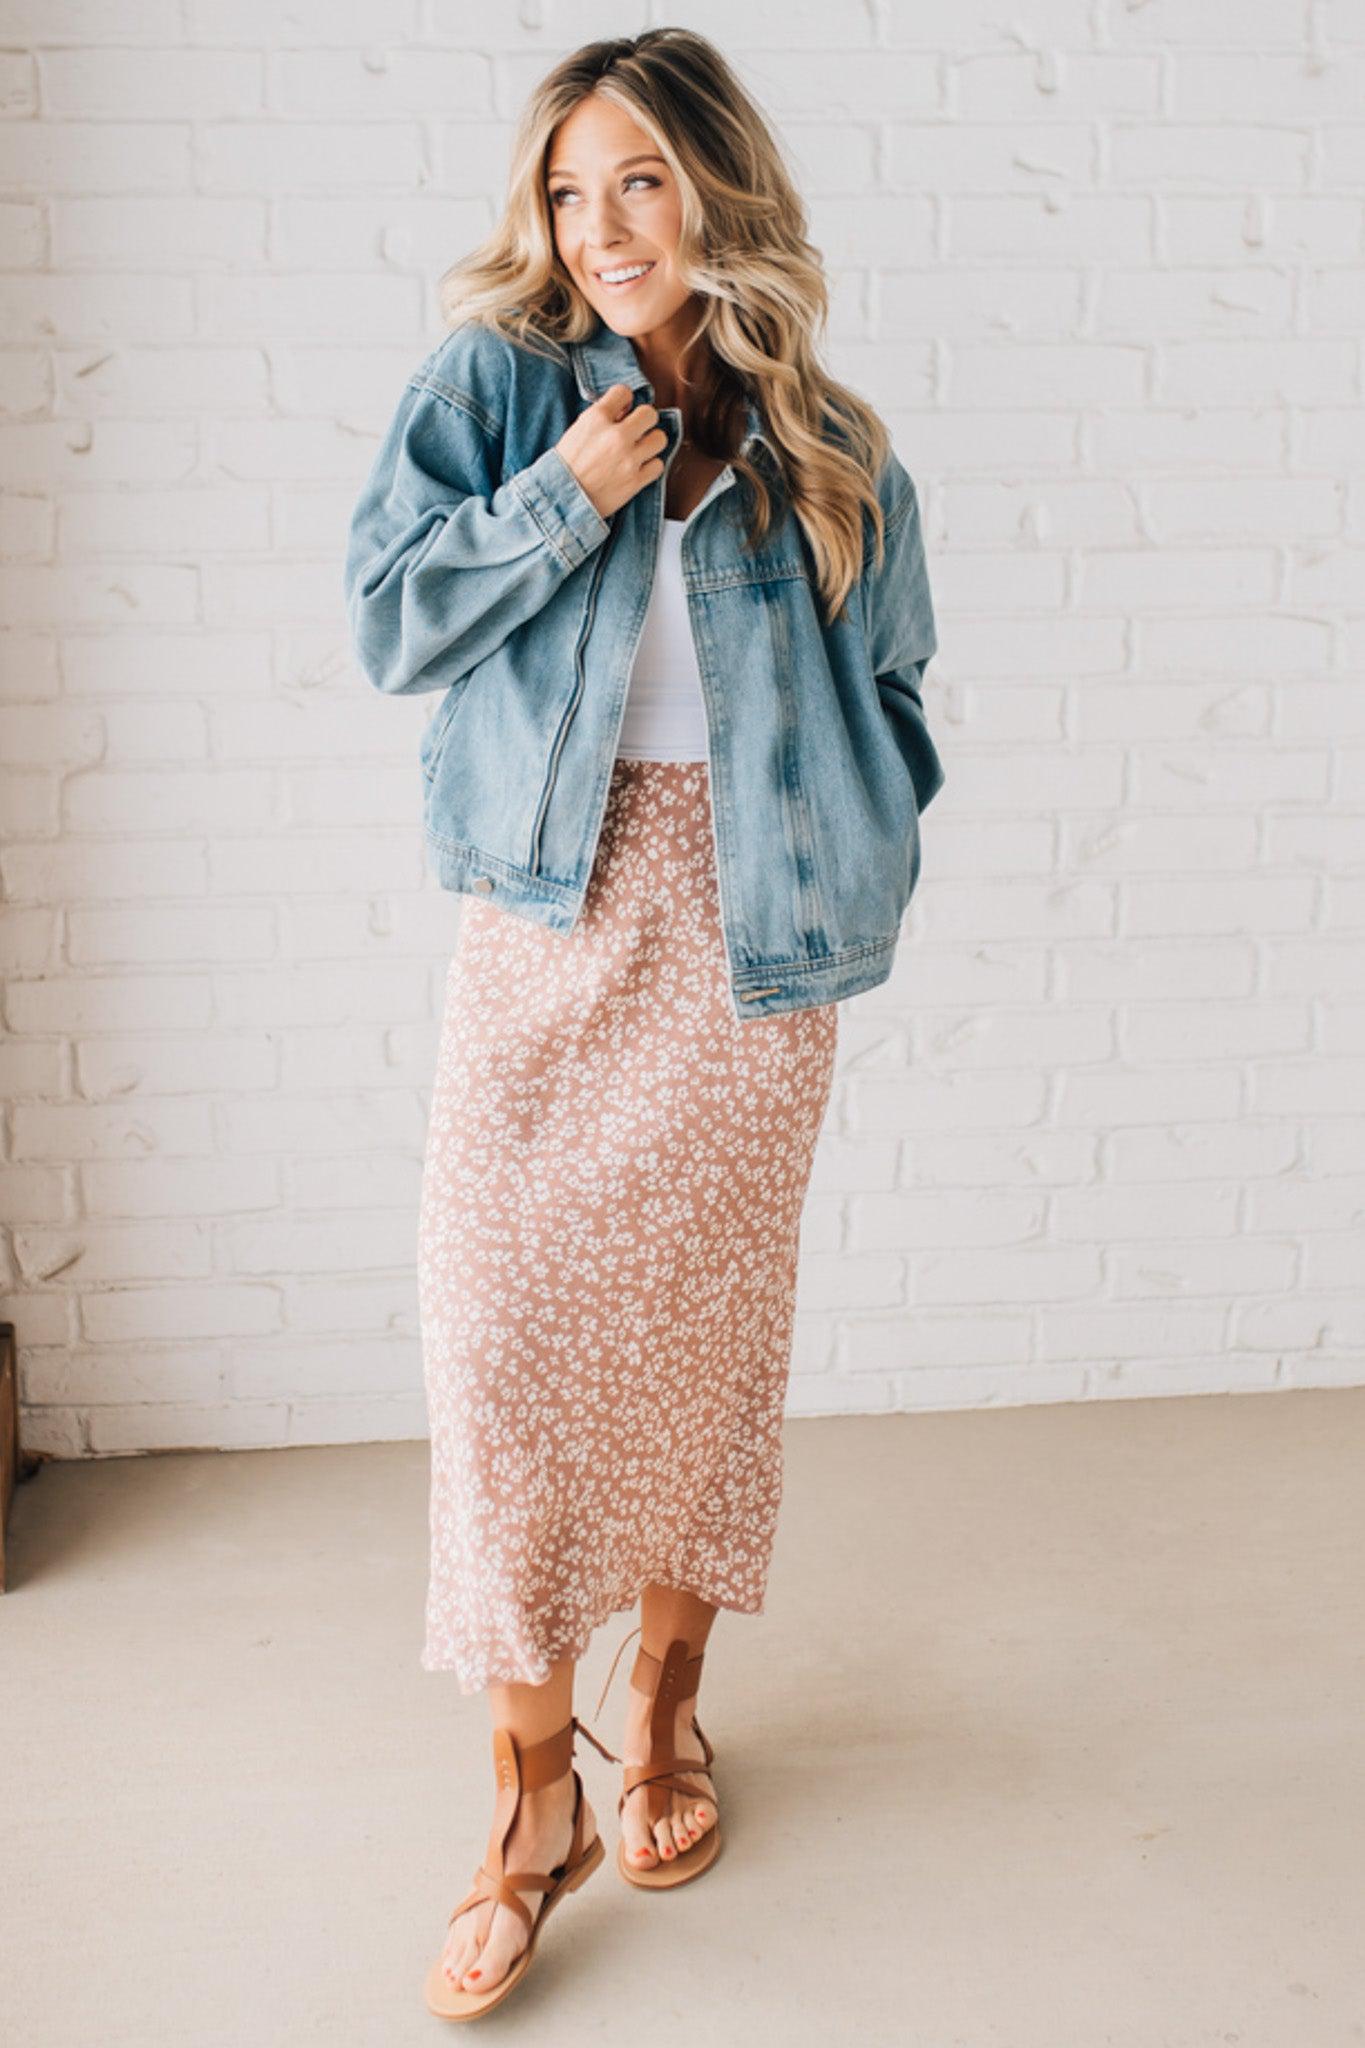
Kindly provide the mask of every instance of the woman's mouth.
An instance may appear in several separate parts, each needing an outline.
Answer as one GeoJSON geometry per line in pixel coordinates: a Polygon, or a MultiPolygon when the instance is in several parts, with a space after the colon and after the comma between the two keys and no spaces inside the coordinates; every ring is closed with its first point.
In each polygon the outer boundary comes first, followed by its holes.
{"type": "Polygon", "coordinates": [[[594,273],[599,283],[616,293],[627,292],[634,286],[643,282],[651,273],[656,263],[651,260],[642,267],[635,265],[624,265],[610,266],[594,273]]]}

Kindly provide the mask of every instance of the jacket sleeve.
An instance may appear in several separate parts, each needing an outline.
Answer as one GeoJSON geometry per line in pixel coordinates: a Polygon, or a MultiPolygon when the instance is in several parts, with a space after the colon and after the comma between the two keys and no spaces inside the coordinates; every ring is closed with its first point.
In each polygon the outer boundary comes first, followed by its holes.
{"type": "Polygon", "coordinates": [[[423,383],[407,386],[381,443],[351,520],[344,569],[345,598],[353,645],[361,668],[374,686],[389,696],[434,691],[458,682],[541,609],[565,578],[601,544],[611,530],[555,446],[505,481],[497,481],[493,441],[474,413],[423,383]]]}
{"type": "Polygon", "coordinates": [[[868,647],[882,709],[912,781],[918,811],[923,811],[945,782],[945,772],[925,719],[922,691],[923,672],[938,647],[915,485],[893,453],[884,472],[884,557],[879,570],[869,544],[862,580],[868,647]]]}

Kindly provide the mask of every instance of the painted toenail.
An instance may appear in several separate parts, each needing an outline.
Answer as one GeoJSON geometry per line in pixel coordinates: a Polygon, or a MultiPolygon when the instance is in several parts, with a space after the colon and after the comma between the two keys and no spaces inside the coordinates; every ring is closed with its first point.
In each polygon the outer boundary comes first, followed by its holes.
{"type": "Polygon", "coordinates": [[[471,1979],[478,1978],[481,1974],[481,1970],[477,1969],[472,1969],[466,1973],[471,1979]]]}

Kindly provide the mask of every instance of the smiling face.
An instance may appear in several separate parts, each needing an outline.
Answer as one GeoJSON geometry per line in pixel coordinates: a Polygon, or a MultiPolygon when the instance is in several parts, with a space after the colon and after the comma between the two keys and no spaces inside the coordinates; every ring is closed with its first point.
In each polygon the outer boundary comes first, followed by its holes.
{"type": "Polygon", "coordinates": [[[546,187],[559,258],[583,295],[614,331],[636,338],[655,334],[686,306],[691,295],[672,270],[681,225],[681,198],[675,177],[650,136],[628,113],[610,101],[590,94],[560,123],[548,155],[546,187]],[[640,270],[644,274],[614,282],[615,273],[640,270]]]}

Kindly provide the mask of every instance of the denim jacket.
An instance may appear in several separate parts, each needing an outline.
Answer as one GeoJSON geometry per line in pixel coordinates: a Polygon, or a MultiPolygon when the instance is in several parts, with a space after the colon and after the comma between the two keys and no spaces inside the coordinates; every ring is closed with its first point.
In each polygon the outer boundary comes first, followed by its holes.
{"type": "MultiPolygon", "coordinates": [[[[660,407],[666,471],[604,519],[554,445],[585,405],[618,381],[655,403],[633,344],[599,318],[594,334],[547,361],[474,321],[458,327],[413,371],[379,447],[352,518],[343,579],[352,641],[365,677],[384,694],[444,693],[419,743],[428,860],[445,889],[475,893],[561,933],[576,926],[593,868],[632,668],[659,557],[667,471],[681,442],[681,410],[660,407]]],[[[877,481],[886,521],[884,565],[873,570],[871,517],[864,511],[864,568],[841,621],[825,625],[808,545],[784,490],[775,450],[750,399],[745,446],[766,467],[780,515],[757,552],[748,552],[733,466],[720,471],[681,531],[683,574],[704,699],[717,882],[731,1003],[737,1019],[832,1003],[886,980],[920,864],[919,815],[945,779],[924,715],[920,679],[937,646],[914,483],[893,454],[877,481]]]]}

